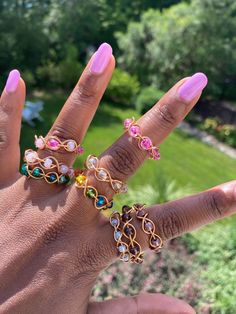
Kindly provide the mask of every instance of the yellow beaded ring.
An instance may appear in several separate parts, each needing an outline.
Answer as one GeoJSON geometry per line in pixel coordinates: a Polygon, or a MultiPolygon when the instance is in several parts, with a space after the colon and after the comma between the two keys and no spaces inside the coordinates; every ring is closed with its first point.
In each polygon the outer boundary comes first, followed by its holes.
{"type": "Polygon", "coordinates": [[[78,189],[83,189],[84,195],[85,196],[89,198],[94,200],[94,205],[96,209],[100,210],[104,210],[110,208],[112,208],[113,204],[113,201],[109,201],[105,196],[99,194],[96,188],[92,186],[88,185],[88,178],[82,173],[81,173],[76,176],[75,177],[75,184],[78,189]]]}

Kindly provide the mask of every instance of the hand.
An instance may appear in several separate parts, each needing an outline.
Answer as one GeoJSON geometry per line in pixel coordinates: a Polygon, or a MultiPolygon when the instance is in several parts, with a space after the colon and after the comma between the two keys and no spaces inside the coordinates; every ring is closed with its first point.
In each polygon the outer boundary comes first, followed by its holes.
{"type": "MultiPolygon", "coordinates": [[[[18,172],[20,161],[19,139],[20,135],[21,113],[25,99],[25,85],[22,79],[18,80],[16,71],[9,79],[0,100],[0,244],[1,251],[0,272],[0,293],[1,313],[114,313],[195,313],[193,309],[183,301],[159,294],[149,294],[97,303],[89,303],[91,290],[99,273],[117,258],[117,253],[112,229],[107,219],[95,209],[92,200],[84,197],[83,191],[76,188],[74,184],[67,187],[47,184],[44,180],[27,179],[18,172]]],[[[55,135],[61,139],[74,139],[81,144],[113,72],[115,61],[110,47],[104,44],[89,62],[75,88],[72,92],[48,134],[55,135]]],[[[165,241],[205,224],[234,213],[236,209],[236,182],[231,182],[196,195],[162,205],[155,205],[147,209],[150,216],[158,227],[158,233],[165,241]]],[[[147,113],[138,120],[144,134],[151,137],[155,145],[159,145],[194,106],[198,100],[206,82],[204,75],[199,75],[183,79],[167,92],[161,100],[147,113]]],[[[99,157],[101,166],[109,170],[113,178],[125,181],[140,167],[147,157],[146,153],[128,141],[128,135],[125,133],[99,157]]],[[[72,166],[75,157],[72,153],[39,151],[41,158],[52,155],[62,162],[72,166]]],[[[107,183],[99,182],[99,192],[111,199],[114,192],[107,183]]],[[[147,249],[148,245],[147,239],[137,223],[137,238],[143,248],[147,249]]],[[[93,175],[88,172],[89,182],[96,187],[97,182],[93,175]]]]}

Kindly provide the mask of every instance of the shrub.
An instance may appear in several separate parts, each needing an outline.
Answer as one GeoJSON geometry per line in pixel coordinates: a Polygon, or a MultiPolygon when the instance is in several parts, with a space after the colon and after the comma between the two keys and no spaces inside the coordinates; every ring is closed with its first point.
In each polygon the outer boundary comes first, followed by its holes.
{"type": "Polygon", "coordinates": [[[116,69],[114,72],[112,79],[109,85],[105,94],[106,97],[110,100],[116,103],[123,105],[129,106],[134,104],[135,100],[136,97],[140,89],[140,85],[139,82],[135,76],[132,76],[128,73],[120,69],[116,69]]]}
{"type": "Polygon", "coordinates": [[[36,81],[33,73],[29,70],[24,70],[26,71],[21,72],[21,76],[22,76],[26,84],[27,88],[28,89],[29,89],[34,86],[36,81]]]}
{"type": "Polygon", "coordinates": [[[158,89],[153,86],[149,86],[142,89],[141,93],[138,96],[136,102],[136,108],[138,112],[143,114],[144,113],[150,109],[164,94],[164,92],[158,89]]]}

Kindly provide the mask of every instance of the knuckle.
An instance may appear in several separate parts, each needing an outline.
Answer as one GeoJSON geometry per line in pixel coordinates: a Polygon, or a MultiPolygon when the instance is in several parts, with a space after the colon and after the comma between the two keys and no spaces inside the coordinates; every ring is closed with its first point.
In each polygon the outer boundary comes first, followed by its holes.
{"type": "Polygon", "coordinates": [[[168,129],[171,127],[175,126],[178,122],[178,117],[174,109],[173,110],[173,105],[172,107],[167,104],[162,104],[164,105],[157,106],[157,113],[159,116],[160,122],[162,126],[164,129],[168,129]]]}
{"type": "Polygon", "coordinates": [[[6,151],[4,150],[8,149],[9,145],[10,145],[10,141],[8,139],[7,133],[3,131],[1,132],[0,133],[0,151],[6,151]]]}
{"type": "Polygon", "coordinates": [[[134,171],[138,166],[139,163],[137,158],[135,154],[132,154],[132,152],[125,148],[121,146],[115,148],[114,149],[111,154],[112,154],[112,158],[109,159],[107,167],[109,168],[111,172],[119,178],[124,176],[126,177],[132,175],[134,171]]]}
{"type": "Polygon", "coordinates": [[[57,223],[52,223],[47,225],[45,229],[43,230],[42,235],[42,240],[45,245],[47,245],[51,243],[56,241],[60,235],[61,235],[65,228],[65,225],[61,222],[55,222],[57,223]]]}
{"type": "Polygon", "coordinates": [[[178,215],[175,209],[174,209],[167,210],[163,210],[162,214],[158,213],[157,221],[159,221],[158,228],[160,230],[160,234],[162,235],[164,239],[168,240],[173,238],[179,235],[186,229],[185,227],[184,220],[181,215],[178,215]]]}
{"type": "Polygon", "coordinates": [[[208,192],[207,193],[204,197],[205,208],[210,215],[217,219],[223,217],[226,213],[228,210],[230,206],[230,202],[223,191],[217,190],[208,192]]]}
{"type": "Polygon", "coordinates": [[[57,123],[53,129],[52,130],[51,135],[54,136],[58,137],[62,141],[75,138],[78,131],[73,123],[69,123],[69,121],[63,121],[63,124],[57,123]]]}
{"type": "Polygon", "coordinates": [[[96,82],[97,78],[92,75],[91,73],[87,73],[85,77],[81,82],[79,82],[77,87],[72,94],[72,100],[73,102],[81,105],[85,105],[92,104],[94,101],[98,92],[96,82]]]}

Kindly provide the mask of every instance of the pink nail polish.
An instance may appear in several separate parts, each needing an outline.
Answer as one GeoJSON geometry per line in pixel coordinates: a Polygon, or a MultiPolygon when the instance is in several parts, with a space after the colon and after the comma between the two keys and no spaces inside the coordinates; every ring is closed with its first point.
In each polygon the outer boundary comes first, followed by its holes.
{"type": "Polygon", "coordinates": [[[15,69],[13,70],[9,73],[5,88],[8,93],[12,93],[16,91],[20,78],[20,72],[17,70],[15,69]]]}
{"type": "Polygon", "coordinates": [[[104,71],[108,64],[110,60],[112,53],[112,49],[110,45],[106,43],[104,43],[100,45],[100,46],[93,56],[92,59],[92,63],[90,68],[91,72],[96,74],[100,74],[104,71]]]}
{"type": "Polygon", "coordinates": [[[194,75],[187,79],[179,89],[178,91],[179,97],[185,101],[191,101],[204,89],[207,84],[208,80],[206,75],[204,73],[200,73],[201,72],[194,74],[194,75]]]}

